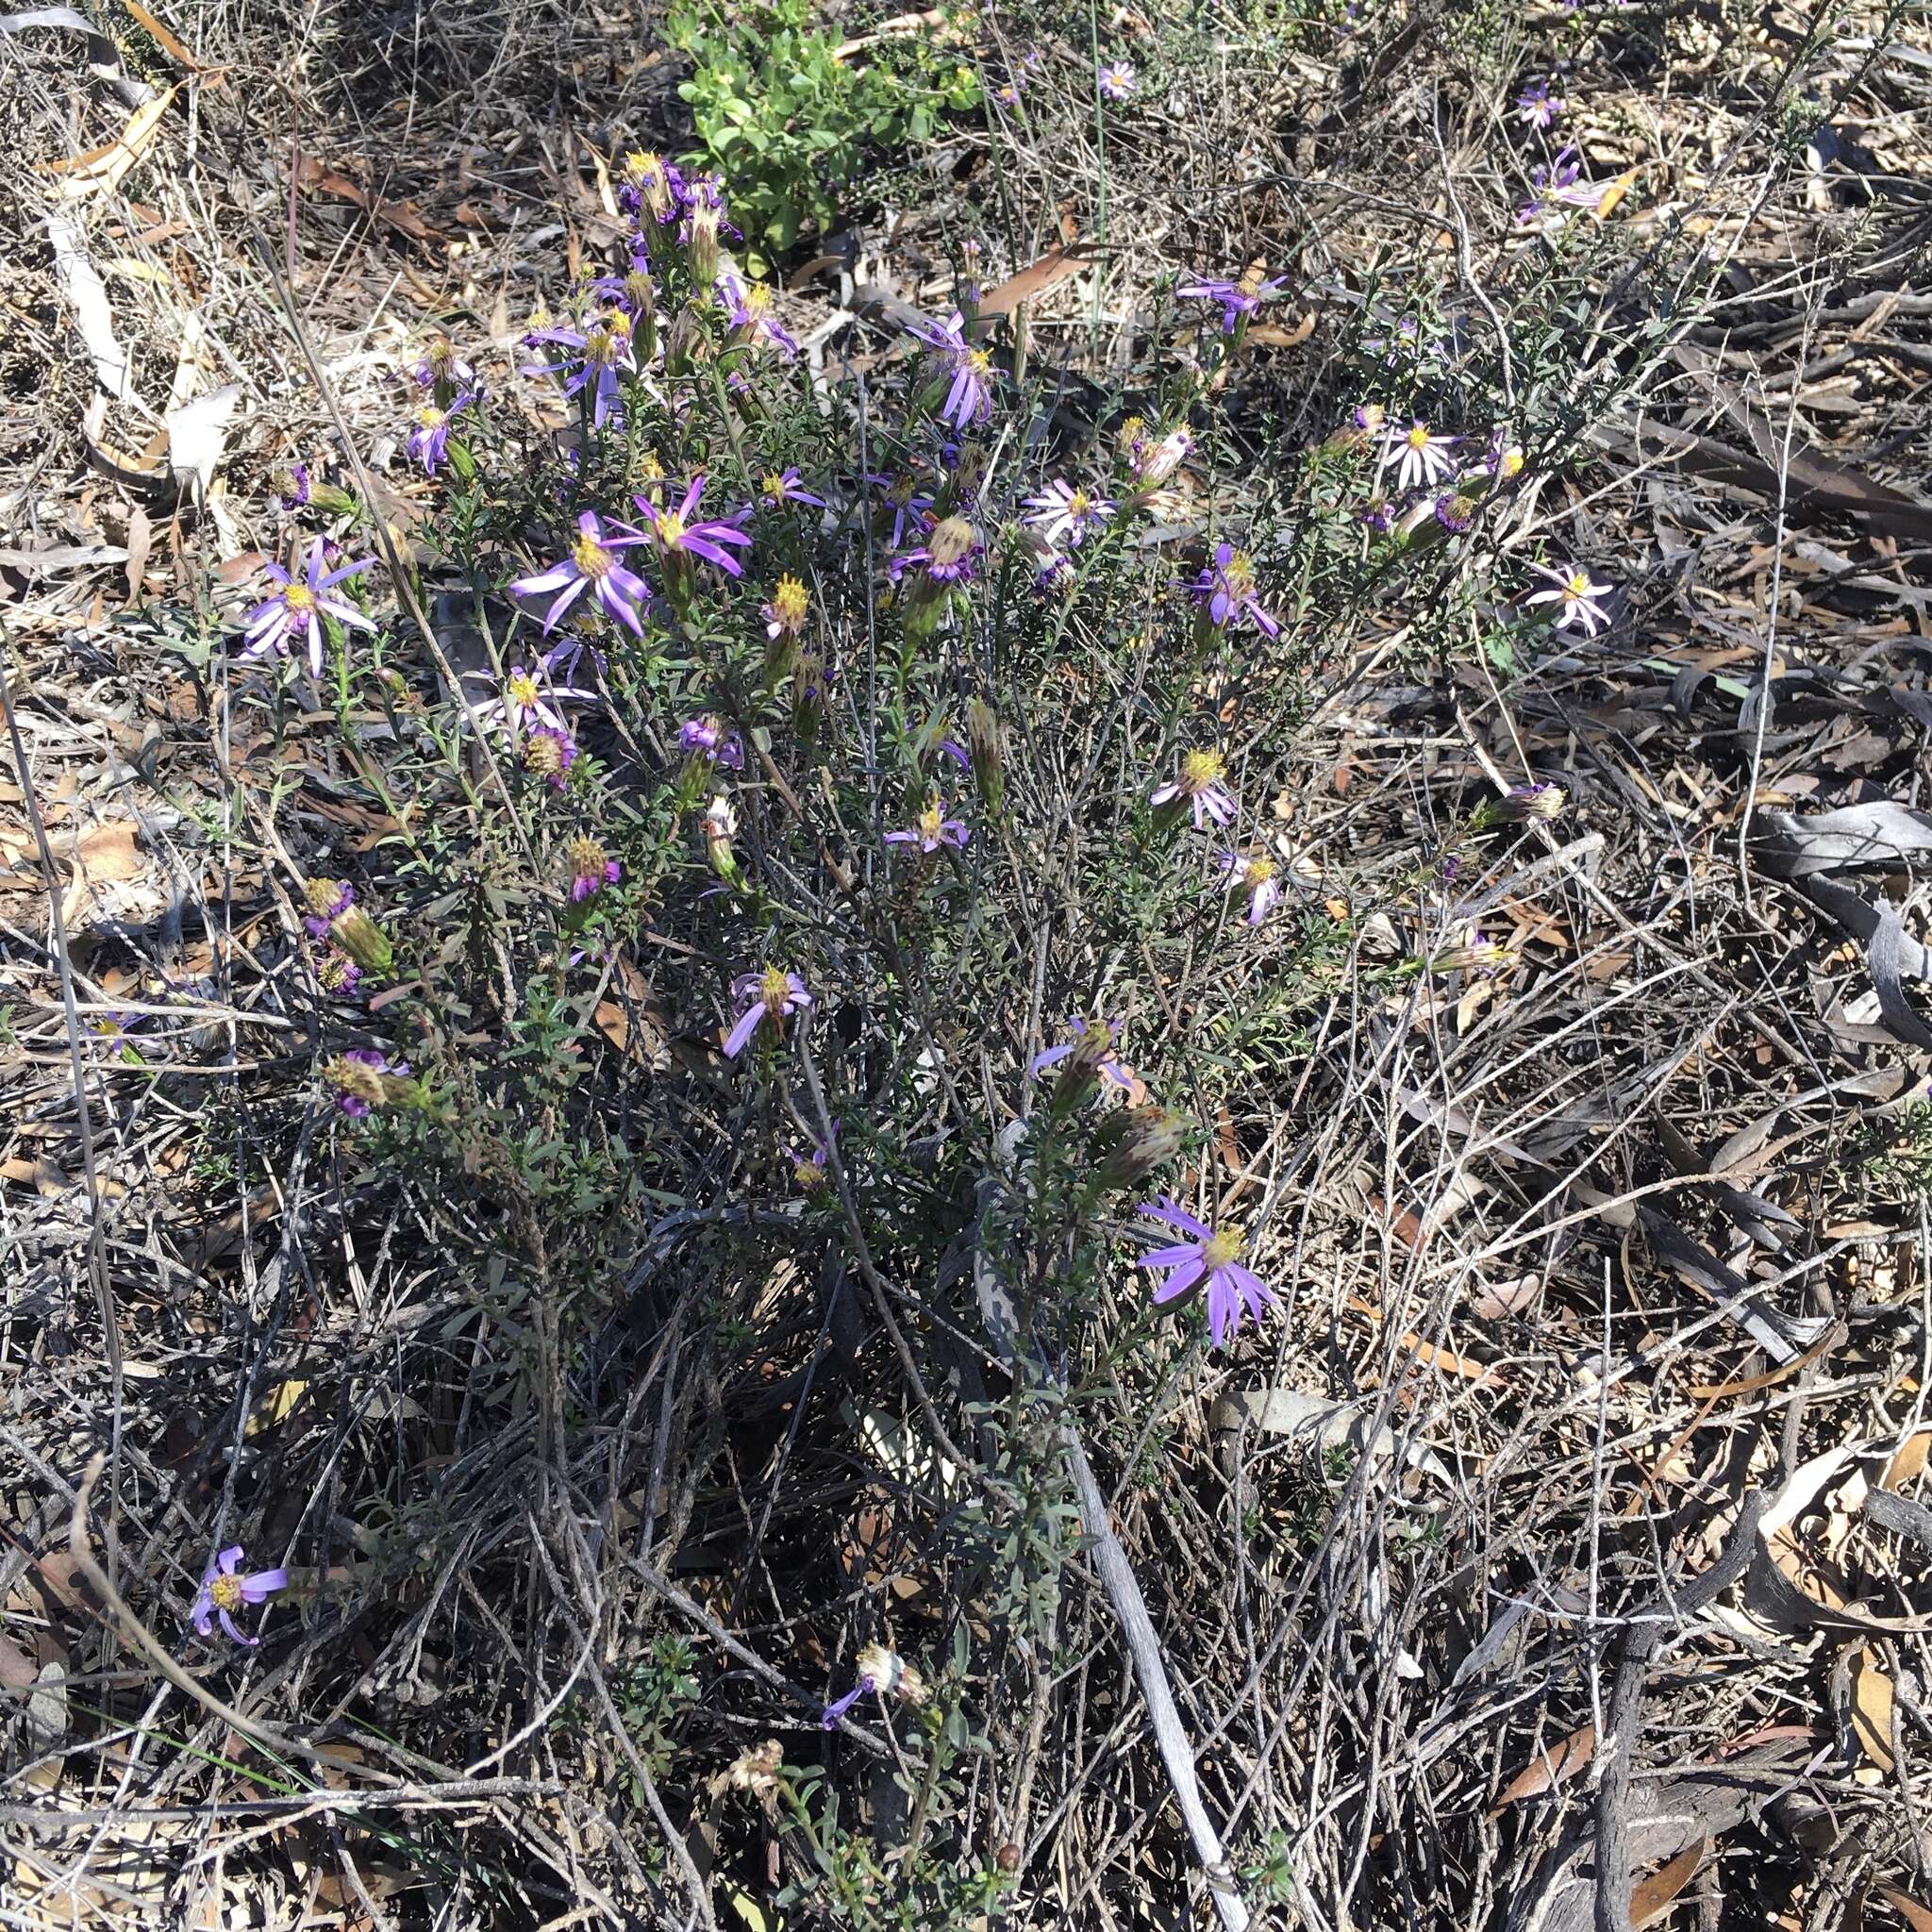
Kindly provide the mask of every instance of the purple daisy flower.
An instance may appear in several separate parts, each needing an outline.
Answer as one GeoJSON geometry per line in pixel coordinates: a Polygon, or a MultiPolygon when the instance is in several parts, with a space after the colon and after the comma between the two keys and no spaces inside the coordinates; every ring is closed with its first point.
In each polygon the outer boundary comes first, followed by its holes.
{"type": "Polygon", "coordinates": [[[1138,77],[1133,63],[1124,60],[1118,60],[1099,66],[1096,78],[1098,90],[1105,98],[1118,102],[1126,100],[1137,91],[1138,77]]]}
{"type": "Polygon", "coordinates": [[[553,790],[561,791],[568,786],[570,770],[578,753],[575,740],[568,728],[539,725],[529,732],[524,742],[522,756],[524,769],[540,777],[553,790]]]}
{"type": "Polygon", "coordinates": [[[676,218],[682,208],[686,189],[680,171],[652,152],[633,151],[625,156],[622,180],[616,193],[620,206],[634,217],[646,210],[661,225],[676,218]]]}
{"type": "Polygon", "coordinates": [[[568,733],[567,720],[557,706],[563,701],[595,702],[596,692],[549,683],[542,667],[533,670],[518,662],[505,673],[497,696],[475,708],[479,724],[498,724],[511,740],[533,728],[542,727],[556,733],[568,733]]]}
{"type": "Polygon", "coordinates": [[[1284,275],[1263,281],[1256,271],[1250,270],[1235,280],[1221,278],[1203,278],[1180,286],[1176,292],[1182,297],[1218,302],[1223,309],[1222,333],[1233,334],[1241,321],[1257,312],[1262,301],[1285,285],[1288,278],[1284,275]]]}
{"type": "Polygon", "coordinates": [[[1038,1076],[1077,1055],[1089,1075],[1104,1077],[1124,1091],[1131,1091],[1137,1076],[1118,1058],[1112,1045],[1121,1029],[1121,1023],[1097,1017],[1091,1024],[1077,1016],[1069,1016],[1066,1023],[1076,1037],[1074,1041],[1051,1047],[1033,1057],[1029,1063],[1029,1074],[1038,1076]]]}
{"type": "MultiPolygon", "coordinates": [[[[959,819],[946,817],[942,802],[936,795],[919,815],[913,826],[885,833],[883,842],[916,844],[922,854],[932,854],[943,846],[956,851],[964,848],[970,839],[970,828],[959,819]]],[[[958,748],[949,744],[944,747],[958,752],[958,748]]]]}
{"type": "Polygon", "coordinates": [[[742,1051],[761,1023],[769,1023],[774,1031],[782,1033],[785,1019],[792,1012],[810,1008],[814,1001],[801,976],[768,964],[760,973],[741,975],[733,983],[733,998],[745,1003],[723,1046],[726,1057],[734,1058],[742,1051]]]}
{"type": "Polygon", "coordinates": [[[325,545],[318,536],[312,543],[304,578],[297,580],[277,563],[265,564],[266,573],[280,588],[250,612],[246,621],[244,658],[252,658],[272,653],[288,656],[292,640],[306,635],[310,675],[319,679],[323,674],[325,641],[322,619],[326,616],[346,626],[373,632],[376,624],[346,601],[326,594],[335,585],[373,567],[373,558],[324,574],[325,545]]]}
{"type": "Polygon", "coordinates": [[[1116,508],[1111,500],[1097,496],[1083,486],[1076,488],[1060,479],[1053,479],[1041,491],[1025,500],[1031,513],[1024,519],[1027,525],[1041,530],[1050,545],[1063,541],[1076,548],[1090,532],[1105,527],[1116,508]]]}
{"type": "Polygon", "coordinates": [[[687,754],[709,763],[740,772],[743,766],[742,741],[737,733],[729,730],[715,714],[701,714],[686,721],[679,730],[678,744],[687,754]]]}
{"type": "Polygon", "coordinates": [[[973,579],[984,547],[971,525],[959,517],[948,517],[932,528],[925,544],[900,553],[888,560],[888,573],[894,583],[916,565],[933,587],[947,587],[973,579]]]}
{"type": "Polygon", "coordinates": [[[729,518],[692,520],[708,478],[701,473],[693,477],[677,510],[663,510],[646,495],[639,494],[632,499],[647,522],[646,535],[664,558],[693,555],[735,576],[741,575],[742,565],[724,545],[749,548],[753,540],[741,525],[741,511],[729,518]]]}
{"type": "MultiPolygon", "coordinates": [[[[786,1149],[792,1163],[793,1179],[800,1191],[808,1194],[814,1193],[825,1184],[830,1147],[828,1143],[812,1137],[812,1151],[808,1158],[792,1146],[786,1149]]],[[[836,1141],[839,1123],[835,1118],[830,1124],[832,1141],[836,1141]]]]}
{"type": "Polygon", "coordinates": [[[220,1552],[205,1572],[192,1607],[192,1616],[195,1632],[204,1639],[208,1638],[217,1618],[225,1633],[237,1643],[253,1647],[259,1640],[243,1635],[232,1620],[236,1610],[258,1605],[289,1587],[286,1570],[280,1567],[243,1575],[239,1572],[243,1554],[242,1546],[232,1546],[220,1552]]]}
{"type": "Polygon", "coordinates": [[[972,423],[991,414],[991,364],[989,353],[969,343],[964,337],[964,315],[956,309],[945,323],[925,321],[909,331],[940,358],[953,377],[940,413],[940,419],[963,433],[972,423]]]}
{"type": "Polygon", "coordinates": [[[545,572],[513,581],[508,588],[515,595],[556,596],[543,620],[542,630],[547,634],[588,587],[594,600],[605,611],[641,637],[643,608],[652,595],[647,582],[625,567],[618,552],[645,539],[616,525],[608,534],[593,512],[584,511],[578,519],[579,533],[568,556],[545,572]]]}
{"type": "Polygon", "coordinates": [[[1244,1309],[1258,1324],[1265,1307],[1275,1305],[1277,1298],[1239,1258],[1246,1246],[1241,1236],[1229,1230],[1217,1233],[1185,1211],[1171,1197],[1161,1196],[1156,1205],[1141,1204],[1136,1211],[1189,1237],[1186,1241],[1155,1250],[1138,1258],[1137,1267],[1170,1271],[1152,1295],[1157,1306],[1205,1291],[1213,1346],[1220,1347],[1237,1331],[1244,1309]]]}
{"type": "Polygon", "coordinates": [[[303,924],[310,937],[322,940],[330,936],[335,922],[348,912],[355,904],[356,897],[353,886],[345,881],[335,881],[333,893],[329,891],[330,881],[315,881],[316,895],[310,911],[304,915],[303,924]]]}
{"type": "Polygon", "coordinates": [[[887,546],[896,552],[906,541],[908,524],[912,526],[914,534],[922,535],[931,526],[934,497],[920,491],[917,476],[908,472],[895,478],[876,474],[868,475],[865,480],[884,488],[888,506],[892,510],[893,520],[887,546]]]}
{"type": "Polygon", "coordinates": [[[408,454],[422,465],[425,475],[433,477],[445,458],[453,418],[468,406],[472,398],[466,393],[455,398],[446,409],[431,402],[420,404],[411,412],[412,425],[407,440],[408,454]]]}
{"type": "Polygon", "coordinates": [[[1245,616],[1254,626],[1272,639],[1279,636],[1280,625],[1258,602],[1253,563],[1248,554],[1224,542],[1217,545],[1211,564],[1206,566],[1190,589],[1199,608],[1205,608],[1210,623],[1223,629],[1237,617],[1245,616]]]}
{"type": "Polygon", "coordinates": [[[1519,93],[1514,104],[1518,120],[1524,125],[1546,132],[1566,108],[1565,99],[1552,92],[1548,79],[1540,79],[1528,85],[1519,93]]]}
{"type": "Polygon", "coordinates": [[[591,389],[591,426],[622,424],[623,413],[619,371],[636,372],[632,318],[621,308],[611,308],[582,330],[553,326],[528,332],[526,341],[558,343],[577,352],[575,356],[552,364],[532,364],[524,369],[525,375],[563,373],[565,395],[575,396],[587,388],[591,389]]]}
{"type": "Polygon", "coordinates": [[[772,509],[780,509],[791,504],[800,504],[822,508],[827,507],[824,499],[803,487],[800,473],[796,466],[789,466],[780,472],[768,472],[761,477],[760,499],[772,509]]]}
{"type": "Polygon", "coordinates": [[[776,348],[787,360],[794,360],[800,352],[797,341],[771,314],[772,291],[765,284],[745,285],[728,272],[718,279],[717,292],[727,312],[727,323],[739,341],[754,347],[776,348]]]}
{"type": "Polygon", "coordinates": [[[1221,855],[1219,862],[1226,876],[1229,889],[1248,891],[1249,897],[1247,923],[1252,926],[1259,926],[1279,899],[1281,888],[1274,861],[1263,855],[1251,856],[1229,852],[1221,855]]]}
{"type": "Polygon", "coordinates": [[[1155,789],[1149,795],[1150,803],[1158,808],[1185,802],[1191,809],[1195,828],[1204,830],[1209,823],[1224,826],[1236,816],[1237,803],[1222,782],[1225,773],[1225,761],[1218,752],[1196,750],[1185,754],[1178,777],[1155,789]]]}

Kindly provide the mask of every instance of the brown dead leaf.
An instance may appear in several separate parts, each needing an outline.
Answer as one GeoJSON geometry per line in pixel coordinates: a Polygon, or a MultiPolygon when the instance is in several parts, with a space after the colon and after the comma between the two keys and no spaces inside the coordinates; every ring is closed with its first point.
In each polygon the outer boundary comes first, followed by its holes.
{"type": "Polygon", "coordinates": [[[1594,1724],[1587,1724],[1573,1733],[1558,1745],[1537,1755],[1507,1785],[1488,1815],[1493,1820],[1510,1805],[1545,1792],[1572,1777],[1591,1762],[1596,1740],[1594,1724]]]}
{"type": "Polygon", "coordinates": [[[1291,329],[1276,324],[1252,325],[1243,339],[1247,343],[1266,347],[1294,347],[1309,339],[1315,327],[1315,315],[1312,309],[1304,313],[1291,329]]]}
{"type": "Polygon", "coordinates": [[[1909,1437],[1890,1458],[1880,1479],[1880,1487],[1899,1492],[1924,1472],[1932,1450],[1932,1428],[1924,1428],[1909,1437]]]}
{"type": "Polygon", "coordinates": [[[1878,1895],[1906,1920],[1914,1932],[1932,1932],[1932,1912],[1896,1888],[1887,1885],[1875,1887],[1878,1895]]]}
{"type": "Polygon", "coordinates": [[[162,49],[180,65],[198,75],[219,75],[224,70],[209,68],[196,59],[175,34],[140,0],[122,0],[126,10],[162,49]]]}
{"type": "Polygon", "coordinates": [[[76,870],[92,883],[122,881],[141,876],[145,868],[138,844],[138,827],[130,821],[111,821],[92,827],[75,841],[72,855],[76,870]]]}
{"type": "Polygon", "coordinates": [[[297,181],[304,190],[351,203],[360,208],[374,219],[425,245],[439,238],[410,201],[392,203],[375,200],[352,179],[312,157],[304,155],[297,165],[297,181]]]}
{"type": "Polygon", "coordinates": [[[1853,1690],[1852,1730],[1861,1749],[1880,1772],[1890,1772],[1893,1766],[1893,1690],[1879,1656],[1868,1646],[1859,1653],[1859,1665],[1853,1690]]]}
{"type": "Polygon", "coordinates": [[[184,84],[176,83],[134,109],[118,138],[106,146],[76,157],[41,164],[42,171],[60,176],[60,198],[74,201],[117,186],[153,143],[165,112],[184,84]]]}
{"type": "Polygon", "coordinates": [[[1081,241],[1055,249],[983,295],[975,309],[982,316],[1009,313],[1017,304],[1031,299],[1075,274],[1096,256],[1096,243],[1081,241]]]}
{"type": "Polygon", "coordinates": [[[1661,1916],[1697,1870],[1708,1846],[1708,1840],[1701,1838],[1635,1886],[1630,1904],[1630,1921],[1638,1932],[1661,1916]]]}

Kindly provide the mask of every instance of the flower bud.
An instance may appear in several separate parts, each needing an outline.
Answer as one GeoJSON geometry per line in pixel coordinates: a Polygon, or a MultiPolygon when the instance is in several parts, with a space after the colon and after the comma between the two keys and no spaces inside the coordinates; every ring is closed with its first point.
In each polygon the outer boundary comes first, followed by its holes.
{"type": "Polygon", "coordinates": [[[1490,814],[1501,823],[1518,824],[1557,819],[1564,810],[1568,801],[1567,791],[1561,787],[1546,781],[1513,788],[1489,808],[1490,814]]]}
{"type": "Polygon", "coordinates": [[[392,948],[385,934],[356,905],[353,888],[341,881],[318,878],[310,880],[304,890],[310,915],[304,922],[312,937],[328,937],[363,970],[386,975],[392,962],[392,948]]]}
{"type": "Polygon", "coordinates": [[[974,696],[967,705],[965,717],[972,773],[980,796],[989,812],[996,816],[1002,810],[1004,788],[1004,734],[995,711],[984,699],[974,696]]]}
{"type": "Polygon", "coordinates": [[[719,235],[720,214],[718,208],[708,201],[700,200],[691,208],[689,219],[690,226],[688,252],[690,271],[693,285],[707,290],[716,281],[719,271],[719,235]]]}
{"type": "Polygon", "coordinates": [[[1134,1188],[1182,1152],[1186,1126],[1179,1116],[1158,1105],[1125,1108],[1108,1117],[1095,1139],[1105,1151],[1091,1179],[1097,1191],[1110,1191],[1134,1188]]]}
{"type": "Polygon", "coordinates": [[[708,860],[718,876],[728,881],[735,876],[737,869],[731,841],[737,829],[737,816],[727,797],[722,793],[713,797],[701,817],[700,824],[708,860]]]}

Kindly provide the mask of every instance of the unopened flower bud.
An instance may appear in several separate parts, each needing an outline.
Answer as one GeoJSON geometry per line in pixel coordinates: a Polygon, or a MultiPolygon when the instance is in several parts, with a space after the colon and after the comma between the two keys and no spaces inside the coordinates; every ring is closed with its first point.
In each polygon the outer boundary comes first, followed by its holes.
{"type": "Polygon", "coordinates": [[[967,704],[965,717],[972,773],[980,796],[989,812],[997,815],[1003,806],[1005,749],[1003,729],[991,706],[977,695],[967,704]]]}
{"type": "Polygon", "coordinates": [[[715,873],[722,878],[731,880],[737,870],[731,841],[737,829],[737,816],[727,797],[722,793],[714,796],[701,816],[700,826],[705,841],[708,858],[715,873]]]}
{"type": "Polygon", "coordinates": [[[690,271],[693,284],[708,289],[716,281],[719,270],[719,208],[707,201],[700,201],[691,209],[688,250],[690,271]]]}
{"type": "Polygon", "coordinates": [[[380,974],[387,974],[392,961],[392,948],[385,934],[356,906],[353,889],[342,881],[321,878],[309,880],[304,893],[310,913],[304,923],[313,937],[328,936],[363,970],[380,974]]]}
{"type": "Polygon", "coordinates": [[[1104,1122],[1098,1139],[1106,1150],[1093,1175],[1093,1186],[1101,1192],[1134,1188],[1182,1152],[1186,1126],[1179,1116],[1161,1107],[1151,1105],[1123,1108],[1104,1122]]]}

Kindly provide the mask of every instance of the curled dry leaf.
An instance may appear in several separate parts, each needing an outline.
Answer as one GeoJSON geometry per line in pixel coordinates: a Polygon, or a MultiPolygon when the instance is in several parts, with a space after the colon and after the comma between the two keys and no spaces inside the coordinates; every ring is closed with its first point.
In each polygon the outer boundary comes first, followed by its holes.
{"type": "Polygon", "coordinates": [[[1571,1778],[1591,1762],[1597,1736],[1594,1724],[1585,1724],[1554,1747],[1538,1753],[1506,1787],[1488,1815],[1493,1820],[1511,1805],[1543,1793],[1571,1778]]]}

